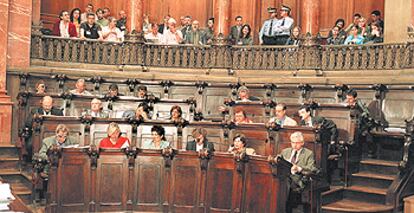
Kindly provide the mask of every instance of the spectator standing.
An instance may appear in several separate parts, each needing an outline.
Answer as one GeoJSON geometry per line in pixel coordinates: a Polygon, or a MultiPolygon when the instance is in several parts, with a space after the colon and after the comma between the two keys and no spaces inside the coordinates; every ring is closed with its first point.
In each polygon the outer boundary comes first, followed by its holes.
{"type": "Polygon", "coordinates": [[[187,32],[184,42],[186,44],[198,45],[202,45],[206,42],[204,40],[203,42],[204,36],[204,34],[202,30],[201,32],[199,25],[199,21],[195,20],[194,20],[192,24],[192,30],[189,32],[187,32]]]}
{"type": "Polygon", "coordinates": [[[94,13],[93,9],[93,5],[91,4],[87,4],[86,9],[85,7],[85,12],[81,14],[81,23],[85,22],[87,21],[87,17],[89,13],[94,13]]]}
{"type": "Polygon", "coordinates": [[[232,45],[235,45],[239,40],[241,36],[243,24],[243,20],[242,16],[236,16],[235,19],[236,24],[230,28],[229,40],[232,45]]]}
{"type": "Polygon", "coordinates": [[[120,10],[122,11],[119,11],[119,16],[116,27],[119,28],[123,33],[126,30],[127,16],[125,11],[124,10],[120,10]]]}
{"type": "Polygon", "coordinates": [[[82,23],[80,29],[81,34],[80,37],[82,39],[87,39],[85,38],[92,39],[96,39],[103,40],[102,35],[101,27],[97,24],[95,22],[95,14],[91,13],[89,14],[88,15],[87,22],[82,23]]]}
{"type": "Polygon", "coordinates": [[[236,43],[238,45],[251,45],[253,44],[253,40],[251,34],[251,27],[247,24],[246,24],[242,26],[240,35],[236,43]]]}
{"type": "Polygon", "coordinates": [[[327,39],[327,44],[330,45],[340,45],[344,44],[345,36],[339,34],[339,28],[338,26],[334,26],[330,32],[331,36],[327,39]]]}
{"type": "Polygon", "coordinates": [[[182,32],[176,29],[176,23],[175,19],[171,18],[168,21],[168,25],[169,29],[165,30],[163,35],[163,39],[162,43],[168,45],[180,44],[183,40],[183,36],[182,32]]]}
{"type": "Polygon", "coordinates": [[[353,26],[350,31],[348,36],[345,41],[344,44],[348,45],[351,44],[355,44],[359,45],[363,44],[364,39],[362,35],[358,33],[359,29],[359,27],[357,26],[353,26]]]}
{"type": "Polygon", "coordinates": [[[100,8],[96,11],[97,19],[96,23],[102,27],[108,26],[109,24],[108,18],[107,20],[104,16],[104,11],[100,8]]]}
{"type": "Polygon", "coordinates": [[[361,17],[363,17],[358,13],[356,13],[354,14],[353,23],[352,23],[349,25],[348,26],[344,31],[348,34],[353,26],[358,25],[358,22],[361,17]]]}
{"type": "Polygon", "coordinates": [[[145,38],[147,42],[158,44],[162,41],[162,34],[158,32],[159,27],[158,24],[154,23],[152,23],[151,26],[152,27],[151,31],[147,34],[146,34],[144,38],[145,38]]]}
{"type": "Polygon", "coordinates": [[[70,22],[74,24],[76,28],[76,31],[78,36],[80,35],[80,31],[81,19],[80,14],[81,12],[79,8],[75,8],[71,11],[70,18],[70,22]]]}
{"type": "Polygon", "coordinates": [[[281,17],[276,23],[276,30],[275,28],[276,36],[276,45],[285,45],[287,41],[290,36],[290,32],[292,27],[293,27],[294,21],[290,16],[290,12],[291,10],[290,8],[286,6],[282,6],[280,10],[280,17],[281,17]]]}
{"type": "Polygon", "coordinates": [[[295,26],[292,30],[291,36],[288,39],[286,43],[286,45],[300,45],[302,41],[300,40],[302,40],[301,35],[301,28],[299,26],[295,26]]]}
{"type": "Polygon", "coordinates": [[[68,11],[63,10],[60,14],[60,19],[54,24],[53,31],[53,35],[65,38],[68,38],[77,37],[77,35],[76,28],[74,24],[70,22],[70,17],[68,11]]]}
{"type": "Polygon", "coordinates": [[[214,35],[214,18],[209,18],[207,22],[207,27],[204,31],[204,40],[205,40],[207,45],[209,45],[213,43],[214,35]]]}
{"type": "Polygon", "coordinates": [[[118,28],[117,29],[116,24],[117,20],[113,17],[109,17],[109,25],[105,27],[102,28],[102,36],[105,41],[120,42],[121,42],[124,40],[124,36],[122,31],[118,28]]]}
{"type": "Polygon", "coordinates": [[[268,11],[270,15],[270,18],[264,22],[264,23],[259,33],[259,40],[260,44],[267,45],[274,45],[278,42],[276,42],[275,31],[274,29],[278,20],[277,17],[276,9],[274,8],[268,8],[268,11]]]}

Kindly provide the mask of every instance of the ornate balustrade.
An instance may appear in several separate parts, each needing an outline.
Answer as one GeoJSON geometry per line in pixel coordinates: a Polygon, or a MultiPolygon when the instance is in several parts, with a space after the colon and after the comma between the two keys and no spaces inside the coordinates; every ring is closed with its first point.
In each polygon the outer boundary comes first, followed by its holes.
{"type": "Polygon", "coordinates": [[[120,43],[91,40],[69,39],[47,36],[32,35],[31,50],[31,58],[53,61],[79,63],[87,63],[113,65],[135,65],[161,67],[170,67],[200,69],[209,69],[213,68],[243,70],[300,70],[305,69],[328,70],[384,70],[410,68],[414,67],[414,56],[412,43],[404,44],[381,44],[320,46],[322,45],[304,46],[238,46],[216,45],[207,46],[181,45],[161,45],[130,41],[120,43]]]}

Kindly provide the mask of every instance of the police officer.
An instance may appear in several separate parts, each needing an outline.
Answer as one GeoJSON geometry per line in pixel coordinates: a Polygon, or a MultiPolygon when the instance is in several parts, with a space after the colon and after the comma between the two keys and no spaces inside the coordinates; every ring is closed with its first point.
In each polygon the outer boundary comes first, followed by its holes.
{"type": "Polygon", "coordinates": [[[285,6],[283,5],[280,10],[280,19],[277,21],[275,31],[276,41],[276,45],[284,45],[287,43],[286,42],[290,36],[291,28],[293,27],[294,21],[290,16],[290,13],[291,9],[287,6],[285,6]]]}
{"type": "Polygon", "coordinates": [[[259,33],[259,38],[260,44],[267,45],[276,45],[276,33],[275,31],[277,23],[278,22],[276,8],[269,7],[268,10],[268,11],[270,14],[270,19],[266,20],[263,25],[259,33]]]}

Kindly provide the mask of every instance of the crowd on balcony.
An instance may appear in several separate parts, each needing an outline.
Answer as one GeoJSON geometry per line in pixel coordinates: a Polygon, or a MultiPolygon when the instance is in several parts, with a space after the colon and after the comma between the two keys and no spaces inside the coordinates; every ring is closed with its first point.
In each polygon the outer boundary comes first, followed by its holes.
{"type": "MultiPolygon", "coordinates": [[[[96,39],[105,41],[120,42],[124,41],[128,18],[124,10],[119,11],[118,18],[111,15],[111,10],[106,7],[102,9],[98,8],[95,12],[93,4],[88,4],[83,13],[80,8],[75,8],[71,12],[63,10],[59,15],[59,20],[54,24],[53,31],[53,35],[67,38],[96,39]]],[[[158,23],[155,21],[150,22],[150,17],[145,14],[142,31],[144,38],[147,42],[166,45],[179,44],[206,45],[212,44],[215,36],[214,27],[214,18],[208,18],[206,28],[201,29],[199,20],[193,20],[191,16],[181,16],[179,22],[168,14],[164,17],[162,23],[158,23]]],[[[336,20],[335,24],[329,32],[325,43],[329,45],[380,43],[383,41],[383,33],[384,23],[381,17],[381,12],[377,10],[371,12],[370,19],[363,17],[358,13],[354,14],[353,22],[346,27],[344,19],[340,18],[336,20]]],[[[291,9],[287,6],[282,6],[279,10],[276,8],[268,8],[269,18],[265,21],[260,29],[258,36],[259,44],[264,45],[300,45],[304,39],[300,26],[296,26],[294,20],[291,16],[291,9]]],[[[251,26],[244,21],[243,17],[239,15],[235,17],[235,25],[230,27],[227,39],[231,45],[252,45],[254,44],[251,26]]]]}

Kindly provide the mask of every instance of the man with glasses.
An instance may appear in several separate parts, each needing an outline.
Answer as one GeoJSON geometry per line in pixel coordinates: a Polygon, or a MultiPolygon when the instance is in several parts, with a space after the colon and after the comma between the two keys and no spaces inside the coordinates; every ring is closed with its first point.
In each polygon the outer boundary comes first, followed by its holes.
{"type": "Polygon", "coordinates": [[[69,12],[65,10],[62,10],[59,17],[60,19],[54,24],[53,29],[53,35],[65,38],[70,38],[75,37],[75,39],[78,35],[77,34],[76,27],[70,20],[69,12]]]}
{"type": "MultiPolygon", "coordinates": [[[[51,136],[43,139],[42,143],[41,148],[38,155],[41,159],[46,160],[48,159],[47,152],[53,145],[57,145],[57,146],[62,148],[75,145],[79,143],[78,142],[74,137],[70,136],[69,135],[69,130],[67,126],[63,124],[59,124],[56,128],[54,136],[51,136]]],[[[45,175],[49,174],[48,173],[49,167],[45,165],[44,174],[45,175]]]]}

